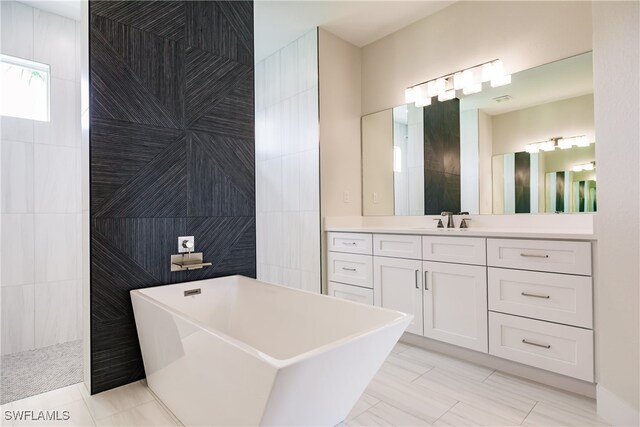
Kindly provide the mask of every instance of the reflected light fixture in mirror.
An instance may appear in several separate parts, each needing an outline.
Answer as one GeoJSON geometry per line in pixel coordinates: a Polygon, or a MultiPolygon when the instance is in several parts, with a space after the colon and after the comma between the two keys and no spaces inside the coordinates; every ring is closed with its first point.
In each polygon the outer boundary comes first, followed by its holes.
{"type": "Polygon", "coordinates": [[[511,83],[511,75],[505,74],[503,62],[499,59],[488,62],[425,82],[409,87],[405,91],[405,103],[415,103],[416,107],[422,107],[431,105],[431,97],[437,97],[440,102],[450,100],[456,97],[456,91],[462,91],[463,94],[468,95],[482,91],[482,84],[486,82],[490,82],[491,87],[497,87],[509,84],[511,83]]]}
{"type": "Polygon", "coordinates": [[[589,142],[585,134],[580,136],[576,136],[564,138],[562,137],[548,139],[550,140],[535,143],[527,144],[525,148],[526,152],[533,154],[543,151],[553,151],[557,148],[564,149],[569,149],[573,147],[586,147],[596,142],[589,142]]]}

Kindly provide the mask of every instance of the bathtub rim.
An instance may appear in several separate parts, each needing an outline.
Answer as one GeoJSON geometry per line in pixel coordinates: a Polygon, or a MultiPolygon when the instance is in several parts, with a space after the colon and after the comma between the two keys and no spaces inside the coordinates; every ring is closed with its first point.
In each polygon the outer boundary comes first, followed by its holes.
{"type": "MultiPolygon", "coordinates": [[[[282,285],[266,282],[241,275],[229,275],[215,278],[169,284],[129,290],[132,301],[134,296],[138,297],[167,311],[198,328],[230,344],[278,369],[287,367],[314,357],[353,341],[361,339],[404,322],[410,322],[414,315],[381,307],[372,306],[299,289],[290,288],[282,285]],[[302,292],[316,296],[325,296],[349,304],[363,305],[391,313],[397,314],[397,317],[387,323],[345,336],[339,339],[314,348],[286,359],[278,359],[254,347],[220,331],[211,328],[187,314],[172,307],[142,292],[147,289],[178,285],[186,283],[194,284],[213,281],[219,279],[229,279],[231,278],[247,279],[258,282],[267,286],[273,286],[289,292],[302,292]]],[[[142,333],[138,329],[138,334],[142,333]]]]}

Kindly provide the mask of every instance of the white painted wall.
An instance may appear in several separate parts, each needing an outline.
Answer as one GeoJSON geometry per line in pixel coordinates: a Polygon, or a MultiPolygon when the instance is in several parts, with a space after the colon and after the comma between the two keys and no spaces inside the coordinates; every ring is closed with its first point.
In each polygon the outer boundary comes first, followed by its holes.
{"type": "Polygon", "coordinates": [[[389,109],[362,117],[362,145],[363,169],[362,173],[363,189],[363,215],[394,215],[394,192],[393,169],[393,110],[389,109]]]}
{"type": "Polygon", "coordinates": [[[361,91],[361,66],[360,49],[353,45],[320,28],[318,45],[319,69],[321,196],[322,217],[330,215],[361,215],[361,145],[360,141],[361,91]],[[348,192],[348,201],[345,201],[344,192],[348,192]]]}
{"type": "Polygon", "coordinates": [[[507,72],[513,73],[591,50],[591,2],[570,2],[558,1],[540,2],[532,1],[526,2],[514,1],[506,2],[470,1],[457,3],[364,47],[362,53],[363,66],[362,85],[362,113],[367,114],[396,106],[404,103],[404,89],[409,86],[496,58],[503,59],[507,72]]]}
{"type": "Polygon", "coordinates": [[[6,117],[1,118],[2,202],[1,210],[1,266],[0,284],[2,291],[2,355],[82,339],[81,236],[80,114],[80,24],[76,21],[36,9],[14,1],[1,1],[1,51],[5,54],[49,64],[51,68],[51,122],[42,122],[6,117]]]}
{"type": "Polygon", "coordinates": [[[320,292],[320,211],[318,93],[317,31],[314,29],[256,65],[256,215],[257,273],[258,279],[315,292],[320,292]]]}
{"type": "Polygon", "coordinates": [[[640,167],[640,132],[638,120],[640,113],[639,65],[640,61],[640,2],[594,2],[593,18],[594,99],[595,103],[596,154],[598,185],[598,218],[597,222],[598,244],[597,283],[595,291],[595,319],[598,392],[598,413],[608,421],[617,425],[640,425],[640,395],[640,275],[638,263],[640,256],[640,193],[640,167]]]}

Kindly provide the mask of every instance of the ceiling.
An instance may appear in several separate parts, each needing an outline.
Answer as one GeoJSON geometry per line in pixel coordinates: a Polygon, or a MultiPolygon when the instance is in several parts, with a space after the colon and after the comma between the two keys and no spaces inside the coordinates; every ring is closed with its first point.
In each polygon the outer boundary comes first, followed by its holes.
{"type": "Polygon", "coordinates": [[[81,4],[80,0],[71,1],[63,0],[37,0],[33,1],[29,0],[20,0],[19,2],[27,5],[36,8],[52,13],[60,15],[80,22],[81,14],[81,4]]]}
{"type": "Polygon", "coordinates": [[[369,44],[454,3],[454,1],[432,1],[428,0],[416,1],[393,0],[379,1],[349,1],[345,0],[329,1],[299,0],[295,1],[277,0],[256,0],[254,9],[255,43],[255,59],[259,61],[285,46],[313,28],[319,26],[339,37],[359,47],[369,44]]]}

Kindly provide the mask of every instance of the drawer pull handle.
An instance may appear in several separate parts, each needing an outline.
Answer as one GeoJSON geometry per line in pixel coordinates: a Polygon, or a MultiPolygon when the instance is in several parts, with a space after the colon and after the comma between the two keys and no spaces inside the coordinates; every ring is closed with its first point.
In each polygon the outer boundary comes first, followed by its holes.
{"type": "Polygon", "coordinates": [[[416,269],[415,272],[415,288],[418,289],[419,289],[419,285],[418,280],[419,270],[416,269]]]}
{"type": "Polygon", "coordinates": [[[542,255],[538,254],[534,254],[520,253],[521,258],[522,257],[537,258],[545,258],[545,259],[549,258],[549,255],[547,254],[542,255]]]}
{"type": "Polygon", "coordinates": [[[527,339],[522,339],[522,343],[539,347],[550,349],[551,345],[541,344],[529,341],[525,340],[527,339]]]}
{"type": "Polygon", "coordinates": [[[343,245],[350,246],[355,246],[358,244],[355,242],[343,242],[343,245]]]}
{"type": "Polygon", "coordinates": [[[350,271],[354,272],[358,270],[356,268],[352,268],[342,267],[342,269],[346,271],[350,271]]]}
{"type": "Polygon", "coordinates": [[[524,296],[538,298],[544,299],[548,299],[551,297],[548,295],[544,295],[532,294],[524,292],[521,292],[521,295],[524,296]]]}

